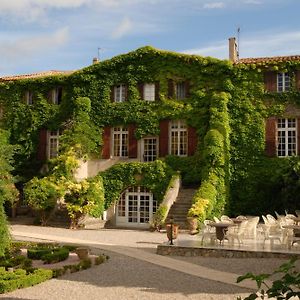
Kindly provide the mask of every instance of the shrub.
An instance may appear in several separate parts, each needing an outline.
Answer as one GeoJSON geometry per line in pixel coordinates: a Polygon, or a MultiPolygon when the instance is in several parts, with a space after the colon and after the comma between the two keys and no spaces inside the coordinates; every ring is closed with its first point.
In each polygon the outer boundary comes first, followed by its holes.
{"type": "Polygon", "coordinates": [[[6,293],[12,291],[16,289],[21,288],[32,286],[52,278],[52,270],[38,269],[33,271],[32,273],[26,274],[26,271],[22,269],[15,270],[14,272],[7,272],[4,268],[0,268],[0,293],[6,293]]]}
{"type": "Polygon", "coordinates": [[[86,258],[86,259],[81,260],[79,264],[81,266],[79,267],[83,269],[87,269],[90,268],[92,266],[92,262],[90,258],[86,258]]]}
{"type": "Polygon", "coordinates": [[[69,251],[67,248],[63,247],[59,248],[55,248],[54,250],[53,248],[51,252],[44,255],[40,258],[44,261],[45,264],[54,263],[66,260],[69,256],[69,251]]]}
{"type": "Polygon", "coordinates": [[[27,257],[31,259],[38,260],[42,259],[43,256],[52,252],[52,249],[48,248],[35,248],[33,249],[28,249],[27,252],[27,257]]]}
{"type": "Polygon", "coordinates": [[[98,256],[95,258],[95,265],[99,265],[103,263],[108,259],[109,259],[109,257],[103,254],[98,256]]]}

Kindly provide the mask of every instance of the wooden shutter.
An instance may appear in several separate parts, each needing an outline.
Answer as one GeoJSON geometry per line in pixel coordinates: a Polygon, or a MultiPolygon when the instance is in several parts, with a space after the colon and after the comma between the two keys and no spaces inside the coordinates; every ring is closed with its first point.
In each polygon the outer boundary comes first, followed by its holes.
{"type": "Polygon", "coordinates": [[[169,121],[167,120],[164,120],[160,121],[160,127],[159,146],[159,155],[160,157],[164,157],[169,154],[169,121]]]}
{"type": "Polygon", "coordinates": [[[174,99],[175,91],[175,84],[173,80],[169,79],[168,82],[168,97],[172,99],[173,97],[174,99]]]}
{"type": "Polygon", "coordinates": [[[161,82],[157,81],[155,83],[155,100],[158,101],[160,100],[160,95],[159,97],[160,91],[160,83],[161,82]]]}
{"type": "Polygon", "coordinates": [[[115,101],[114,96],[114,86],[111,86],[110,91],[110,101],[113,102],[115,101]]]}
{"type": "Polygon", "coordinates": [[[129,97],[129,92],[128,85],[125,85],[125,101],[128,101],[129,97]]]}
{"type": "Polygon", "coordinates": [[[194,155],[196,150],[197,144],[197,133],[195,128],[189,126],[188,129],[188,156],[190,156],[194,155]]]}
{"type": "Polygon", "coordinates": [[[276,127],[277,120],[275,117],[271,117],[266,120],[265,135],[265,146],[266,144],[265,151],[266,155],[270,157],[275,157],[277,153],[276,152],[276,143],[277,145],[276,136],[276,131],[277,125],[276,127]]]}
{"type": "Polygon", "coordinates": [[[49,90],[51,91],[48,91],[47,95],[47,99],[49,103],[53,103],[53,90],[49,90]]]}
{"type": "Polygon", "coordinates": [[[264,82],[266,91],[272,92],[276,92],[277,90],[277,73],[275,72],[268,71],[264,73],[264,82]]]}
{"type": "Polygon", "coordinates": [[[135,134],[136,126],[132,124],[128,126],[128,141],[129,143],[128,148],[129,146],[128,153],[128,157],[131,158],[137,158],[137,139],[135,138],[135,134]]]}
{"type": "Polygon", "coordinates": [[[190,97],[190,81],[186,80],[185,83],[185,96],[186,98],[190,97]]]}
{"type": "Polygon", "coordinates": [[[297,125],[297,156],[300,156],[300,118],[298,118],[296,119],[297,125]]]}
{"type": "Polygon", "coordinates": [[[300,70],[296,70],[295,73],[295,86],[296,90],[300,90],[300,70]]]}
{"type": "Polygon", "coordinates": [[[47,130],[45,129],[41,129],[39,132],[39,136],[37,152],[37,159],[41,161],[43,161],[47,160],[47,130]]]}
{"type": "Polygon", "coordinates": [[[102,158],[105,159],[109,159],[110,157],[111,139],[111,128],[109,127],[105,127],[103,130],[102,138],[103,138],[102,154],[102,158]]]}
{"type": "Polygon", "coordinates": [[[140,97],[140,99],[144,100],[144,84],[143,83],[139,83],[138,85],[138,89],[140,97]]]}

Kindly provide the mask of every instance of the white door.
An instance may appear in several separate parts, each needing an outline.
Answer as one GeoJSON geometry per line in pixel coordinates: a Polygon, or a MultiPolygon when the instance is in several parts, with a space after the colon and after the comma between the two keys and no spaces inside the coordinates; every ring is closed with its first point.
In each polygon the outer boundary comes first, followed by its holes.
{"type": "Polygon", "coordinates": [[[156,202],[153,198],[153,195],[143,188],[141,187],[132,187],[123,192],[118,203],[117,210],[116,225],[119,226],[149,228],[149,223],[152,219],[152,215],[156,210],[156,202]]]}
{"type": "Polygon", "coordinates": [[[156,137],[148,137],[150,138],[145,138],[143,139],[142,148],[142,161],[147,162],[151,162],[156,160],[157,156],[157,150],[158,146],[157,139],[156,137]]]}

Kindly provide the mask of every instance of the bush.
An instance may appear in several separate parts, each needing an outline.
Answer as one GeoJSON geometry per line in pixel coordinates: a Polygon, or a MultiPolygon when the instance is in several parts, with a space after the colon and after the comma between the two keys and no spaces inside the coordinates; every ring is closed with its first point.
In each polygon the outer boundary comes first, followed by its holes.
{"type": "Polygon", "coordinates": [[[91,267],[92,266],[92,262],[90,258],[86,258],[86,259],[81,260],[80,264],[79,262],[80,268],[85,269],[87,269],[91,267]]]}
{"type": "Polygon", "coordinates": [[[45,264],[55,263],[58,262],[66,260],[69,256],[69,251],[67,248],[63,247],[59,248],[57,248],[52,250],[51,252],[44,255],[43,255],[41,259],[43,260],[45,264]]]}
{"type": "Polygon", "coordinates": [[[28,249],[27,252],[27,257],[31,259],[37,260],[41,260],[43,256],[51,253],[53,249],[49,248],[34,248],[32,249],[28,249]]]}
{"type": "Polygon", "coordinates": [[[4,268],[0,268],[0,293],[6,293],[12,291],[16,289],[21,288],[32,286],[52,278],[52,270],[38,269],[33,271],[32,273],[26,274],[26,271],[22,269],[15,270],[14,272],[7,272],[4,268]]]}

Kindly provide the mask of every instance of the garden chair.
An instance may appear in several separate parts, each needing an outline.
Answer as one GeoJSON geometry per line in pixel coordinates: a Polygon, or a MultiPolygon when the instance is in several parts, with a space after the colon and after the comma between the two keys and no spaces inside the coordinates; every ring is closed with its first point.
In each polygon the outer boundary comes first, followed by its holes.
{"type": "Polygon", "coordinates": [[[295,212],[298,218],[299,216],[300,218],[300,210],[295,210],[295,212]]]}
{"type": "Polygon", "coordinates": [[[286,216],[278,214],[275,210],[275,216],[276,214],[277,221],[280,221],[286,216]]]}
{"type": "Polygon", "coordinates": [[[216,238],[216,232],[215,227],[209,225],[213,221],[208,220],[204,220],[203,226],[202,227],[200,233],[202,235],[201,240],[201,244],[203,244],[204,239],[209,238],[211,243],[216,243],[217,239],[216,238]]]}
{"type": "Polygon", "coordinates": [[[257,226],[259,222],[259,217],[257,216],[258,217],[253,217],[248,219],[247,227],[246,230],[245,235],[248,237],[253,237],[255,240],[257,236],[257,226]]]}
{"type": "Polygon", "coordinates": [[[240,215],[235,218],[238,220],[247,220],[248,218],[247,217],[243,215],[240,215]]]}
{"type": "Polygon", "coordinates": [[[230,218],[226,215],[222,215],[220,219],[222,221],[220,222],[229,223],[233,223],[232,219],[230,218]]]}
{"type": "Polygon", "coordinates": [[[267,214],[266,217],[270,224],[277,224],[277,219],[276,221],[275,216],[274,218],[271,214],[267,214]]]}
{"type": "Polygon", "coordinates": [[[215,223],[220,223],[220,220],[216,217],[214,215],[213,219],[215,223]]]}
{"type": "Polygon", "coordinates": [[[240,246],[243,242],[244,235],[247,228],[248,221],[246,220],[245,220],[241,222],[241,223],[237,228],[237,230],[234,229],[236,228],[229,228],[229,229],[225,235],[225,238],[228,239],[229,243],[229,244],[233,245],[235,238],[238,242],[240,246]]]}
{"type": "Polygon", "coordinates": [[[263,226],[264,232],[263,248],[265,245],[265,241],[268,240],[270,241],[270,248],[272,249],[274,245],[274,241],[278,240],[281,245],[282,243],[282,232],[281,228],[279,224],[266,224],[263,226]]]}

